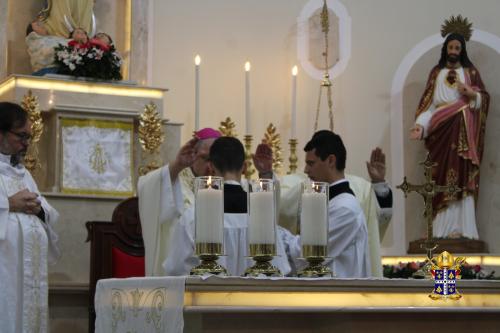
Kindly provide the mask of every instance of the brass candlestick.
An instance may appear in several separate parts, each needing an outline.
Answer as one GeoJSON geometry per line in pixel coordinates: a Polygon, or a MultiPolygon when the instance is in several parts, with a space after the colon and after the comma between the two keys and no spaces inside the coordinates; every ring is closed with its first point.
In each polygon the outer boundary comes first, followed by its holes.
{"type": "Polygon", "coordinates": [[[244,136],[245,152],[245,165],[246,163],[245,177],[248,181],[255,172],[255,169],[253,168],[252,157],[251,158],[252,152],[251,153],[252,146],[252,135],[248,134],[244,136]]]}
{"type": "Polygon", "coordinates": [[[290,149],[289,164],[289,169],[288,174],[292,174],[296,172],[297,168],[298,156],[297,158],[296,151],[297,143],[297,139],[290,139],[289,142],[290,149]]]}
{"type": "Polygon", "coordinates": [[[283,276],[282,275],[278,268],[272,265],[271,262],[274,256],[276,255],[275,244],[250,244],[250,255],[255,262],[253,266],[248,268],[245,272],[245,276],[251,276],[256,277],[261,275],[277,277],[283,276]]]}
{"type": "Polygon", "coordinates": [[[196,243],[196,253],[201,261],[201,263],[190,270],[190,275],[197,275],[202,276],[207,274],[222,275],[227,275],[227,270],[221,265],[217,263],[218,258],[223,252],[221,243],[196,243]]]}
{"type": "Polygon", "coordinates": [[[308,263],[308,267],[299,272],[298,277],[306,277],[310,278],[323,277],[327,276],[330,277],[334,276],[333,272],[331,271],[329,267],[323,265],[324,260],[327,256],[327,247],[323,245],[303,245],[302,250],[303,256],[308,263]]]}

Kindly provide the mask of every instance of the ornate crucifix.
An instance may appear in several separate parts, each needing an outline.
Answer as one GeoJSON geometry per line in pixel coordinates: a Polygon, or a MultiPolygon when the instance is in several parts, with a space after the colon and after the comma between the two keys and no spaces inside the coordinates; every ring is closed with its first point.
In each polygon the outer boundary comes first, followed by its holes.
{"type": "Polygon", "coordinates": [[[423,245],[427,253],[427,262],[422,270],[426,275],[427,278],[430,273],[430,265],[432,257],[432,251],[438,246],[433,236],[433,209],[432,202],[434,197],[439,193],[445,193],[449,197],[453,197],[458,193],[462,191],[461,187],[457,187],[455,183],[451,183],[445,186],[437,185],[433,179],[432,174],[432,170],[438,164],[431,161],[428,153],[425,162],[420,162],[419,164],[423,165],[426,182],[420,185],[415,185],[407,182],[406,176],[404,178],[404,182],[396,187],[404,192],[406,198],[409,192],[416,192],[423,197],[425,206],[424,215],[427,225],[427,238],[423,245]]]}

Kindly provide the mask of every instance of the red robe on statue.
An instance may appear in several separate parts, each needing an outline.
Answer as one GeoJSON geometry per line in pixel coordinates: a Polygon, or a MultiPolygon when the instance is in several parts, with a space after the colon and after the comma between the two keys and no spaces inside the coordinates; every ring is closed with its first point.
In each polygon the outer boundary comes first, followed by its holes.
{"type": "MultiPolygon", "coordinates": [[[[477,197],[479,185],[479,170],[484,148],[484,138],[486,121],[489,105],[489,95],[486,91],[479,73],[475,67],[464,68],[465,79],[464,83],[472,87],[472,89],[480,94],[481,98],[480,106],[476,109],[472,107],[469,98],[465,96],[451,103],[437,107],[431,118],[428,133],[424,143],[429,152],[431,161],[438,164],[433,170],[433,177],[437,185],[447,185],[454,183],[464,190],[453,197],[442,192],[435,196],[433,202],[434,216],[440,211],[446,208],[451,202],[460,200],[470,195],[477,197]]],[[[430,73],[424,94],[421,99],[417,110],[416,117],[428,109],[432,105],[437,78],[441,69],[437,65],[430,73]]]]}

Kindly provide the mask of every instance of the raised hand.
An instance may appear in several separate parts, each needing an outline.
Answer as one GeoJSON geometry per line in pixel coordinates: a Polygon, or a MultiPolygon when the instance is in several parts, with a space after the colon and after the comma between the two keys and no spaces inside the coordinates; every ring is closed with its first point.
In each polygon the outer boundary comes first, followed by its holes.
{"type": "Polygon", "coordinates": [[[195,145],[200,140],[196,138],[192,138],[192,139],[182,146],[176,156],[175,160],[171,164],[169,168],[171,180],[175,180],[178,175],[183,169],[192,165],[195,159],[195,145]]]}
{"type": "Polygon", "coordinates": [[[367,169],[370,178],[373,183],[383,182],[385,181],[386,167],[386,160],[385,155],[379,147],[371,151],[370,161],[366,161],[367,169]]]}
{"type": "Polygon", "coordinates": [[[259,174],[259,176],[267,176],[261,178],[267,178],[270,174],[272,177],[272,173],[273,155],[272,150],[269,145],[265,144],[266,143],[262,143],[257,146],[255,154],[252,154],[253,163],[259,174]]]}

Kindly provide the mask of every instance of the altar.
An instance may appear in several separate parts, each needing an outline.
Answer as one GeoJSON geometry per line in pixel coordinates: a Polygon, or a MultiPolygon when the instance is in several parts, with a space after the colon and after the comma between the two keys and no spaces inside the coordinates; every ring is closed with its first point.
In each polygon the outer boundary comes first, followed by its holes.
{"type": "MultiPolygon", "coordinates": [[[[231,277],[223,278],[217,277],[201,278],[188,276],[185,280],[182,300],[178,306],[182,309],[184,332],[333,332],[365,332],[369,330],[379,332],[429,332],[452,332],[463,331],[466,326],[477,332],[497,332],[500,310],[500,281],[458,281],[457,288],[463,296],[460,300],[432,300],[428,296],[433,289],[433,280],[349,279],[260,279],[231,277]]],[[[113,279],[99,281],[96,293],[96,332],[124,332],[135,331],[133,327],[140,327],[141,332],[165,332],[164,321],[169,306],[158,291],[166,288],[175,278],[149,278],[113,279]],[[157,297],[146,297],[155,291],[157,297]]]]}

